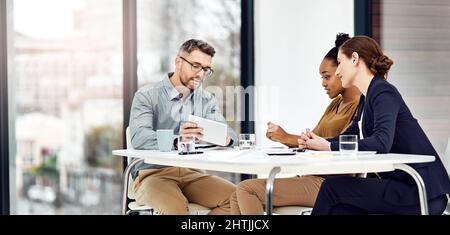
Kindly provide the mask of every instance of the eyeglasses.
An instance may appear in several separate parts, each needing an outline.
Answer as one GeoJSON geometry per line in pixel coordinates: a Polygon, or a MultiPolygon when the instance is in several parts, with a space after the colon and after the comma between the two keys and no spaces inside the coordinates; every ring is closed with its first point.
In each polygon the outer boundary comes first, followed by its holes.
{"type": "Polygon", "coordinates": [[[212,75],[214,71],[214,70],[208,67],[203,67],[199,65],[194,64],[187,60],[181,56],[178,56],[182,59],[190,65],[191,65],[192,72],[193,71],[199,73],[202,69],[204,72],[206,77],[208,77],[212,75]]]}

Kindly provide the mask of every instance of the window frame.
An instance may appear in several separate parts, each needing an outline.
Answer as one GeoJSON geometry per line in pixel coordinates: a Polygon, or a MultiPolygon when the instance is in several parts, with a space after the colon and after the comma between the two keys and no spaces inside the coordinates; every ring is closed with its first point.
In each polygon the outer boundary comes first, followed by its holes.
{"type": "Polygon", "coordinates": [[[10,183],[9,170],[9,141],[8,96],[8,73],[7,68],[8,64],[7,57],[7,24],[8,20],[7,13],[7,1],[0,1],[0,215],[10,215],[10,197],[9,195],[10,191],[9,187],[10,183]]]}

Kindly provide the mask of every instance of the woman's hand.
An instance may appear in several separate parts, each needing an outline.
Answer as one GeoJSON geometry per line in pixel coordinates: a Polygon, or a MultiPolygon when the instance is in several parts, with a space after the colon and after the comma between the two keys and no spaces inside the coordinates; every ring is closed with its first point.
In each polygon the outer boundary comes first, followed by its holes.
{"type": "MultiPolygon", "coordinates": [[[[310,129],[307,129],[306,132],[305,137],[304,139],[302,134],[302,141],[306,142],[305,143],[306,148],[313,150],[324,151],[330,151],[330,142],[323,138],[310,131],[310,129]]],[[[300,147],[300,139],[299,141],[299,149],[300,147]]]]}
{"type": "Polygon", "coordinates": [[[285,142],[289,135],[285,130],[278,125],[271,122],[268,122],[267,125],[266,137],[271,140],[274,141],[282,143],[285,142]]]}
{"type": "Polygon", "coordinates": [[[297,140],[298,142],[298,148],[303,149],[308,149],[307,142],[309,139],[309,135],[308,137],[306,133],[302,132],[299,139],[297,140]]]}

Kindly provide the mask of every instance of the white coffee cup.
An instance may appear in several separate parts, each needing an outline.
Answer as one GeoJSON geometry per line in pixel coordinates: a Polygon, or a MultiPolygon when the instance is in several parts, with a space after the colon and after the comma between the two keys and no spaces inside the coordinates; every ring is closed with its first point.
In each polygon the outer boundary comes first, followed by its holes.
{"type": "Polygon", "coordinates": [[[157,139],[158,149],[163,152],[167,152],[172,150],[174,137],[173,130],[171,129],[161,129],[157,130],[157,139]]]}

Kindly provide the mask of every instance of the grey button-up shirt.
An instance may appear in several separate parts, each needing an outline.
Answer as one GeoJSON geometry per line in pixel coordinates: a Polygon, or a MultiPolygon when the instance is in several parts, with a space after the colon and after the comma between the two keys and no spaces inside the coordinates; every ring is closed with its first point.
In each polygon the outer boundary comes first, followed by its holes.
{"type": "MultiPolygon", "coordinates": [[[[134,97],[131,109],[129,127],[130,127],[131,143],[134,149],[158,149],[157,143],[156,130],[161,129],[173,129],[175,136],[179,134],[180,123],[187,121],[190,114],[225,123],[227,122],[220,111],[216,100],[214,96],[200,87],[193,92],[183,101],[182,94],[177,91],[169,79],[170,75],[152,86],[148,85],[138,90],[134,97]]],[[[149,169],[162,168],[167,166],[147,164],[142,163],[135,166],[132,172],[132,178],[136,178],[140,170],[149,169]]],[[[233,145],[237,143],[237,136],[233,129],[228,126],[228,136],[232,138],[233,145]]]]}

